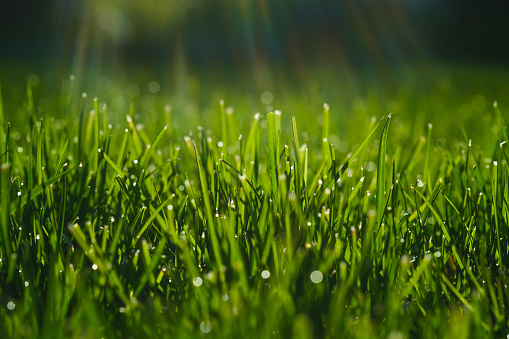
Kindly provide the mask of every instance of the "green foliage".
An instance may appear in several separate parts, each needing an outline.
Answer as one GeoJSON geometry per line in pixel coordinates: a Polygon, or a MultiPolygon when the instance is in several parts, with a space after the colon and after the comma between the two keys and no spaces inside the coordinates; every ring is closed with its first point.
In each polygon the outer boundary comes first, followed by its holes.
{"type": "MultiPolygon", "coordinates": [[[[291,117],[278,111],[252,119],[248,130],[234,116],[235,112],[221,101],[218,121],[210,129],[198,128],[186,135],[170,120],[178,114],[161,105],[163,124],[143,127],[137,106],[132,105],[127,119],[119,119],[111,126],[108,119],[119,118],[97,99],[89,103],[86,96],[71,99],[66,95],[39,103],[36,92],[28,85],[23,117],[14,117],[0,99],[0,194],[0,331],[7,337],[133,337],[175,335],[179,337],[350,337],[355,338],[392,337],[505,337],[509,331],[508,276],[509,248],[509,170],[506,153],[507,131],[502,108],[496,104],[484,131],[485,141],[480,145],[431,130],[418,114],[413,125],[402,115],[370,120],[366,114],[352,118],[340,139],[334,106],[323,105],[322,127],[308,122],[309,114],[291,117]],[[236,131],[247,132],[247,138],[235,136],[236,131]]],[[[453,120],[443,120],[453,130],[453,120]]]]}

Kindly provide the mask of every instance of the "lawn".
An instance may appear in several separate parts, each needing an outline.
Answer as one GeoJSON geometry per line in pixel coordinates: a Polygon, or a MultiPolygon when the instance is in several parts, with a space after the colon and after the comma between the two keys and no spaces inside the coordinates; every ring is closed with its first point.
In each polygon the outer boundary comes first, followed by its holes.
{"type": "Polygon", "coordinates": [[[221,87],[190,74],[180,91],[163,81],[103,78],[82,80],[72,76],[54,81],[38,75],[1,77],[0,112],[0,331],[5,337],[90,338],[142,337],[369,338],[429,338],[506,337],[509,332],[509,177],[507,115],[509,104],[507,71],[496,68],[476,68],[469,65],[428,69],[419,67],[399,70],[394,79],[371,80],[355,75],[340,77],[326,70],[311,79],[284,78],[258,88],[243,76],[241,84],[225,81],[221,87]]]}

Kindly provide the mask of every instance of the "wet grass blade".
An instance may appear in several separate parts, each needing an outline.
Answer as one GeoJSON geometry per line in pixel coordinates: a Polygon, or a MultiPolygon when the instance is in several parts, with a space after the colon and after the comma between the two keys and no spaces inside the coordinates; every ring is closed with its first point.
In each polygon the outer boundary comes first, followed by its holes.
{"type": "MultiPolygon", "coordinates": [[[[97,150],[98,148],[99,150],[99,118],[98,99],[94,97],[94,111],[95,113],[93,117],[94,121],[94,144],[93,149],[97,150]]],[[[99,153],[97,152],[93,152],[94,157],[93,158],[93,167],[94,171],[98,171],[99,153]]]]}
{"type": "Polygon", "coordinates": [[[329,115],[330,108],[329,110],[329,105],[325,103],[323,106],[323,112],[322,133],[322,141],[323,139],[322,148],[322,156],[325,160],[330,152],[328,149],[329,131],[329,122],[330,118],[329,117],[330,113],[329,115]]]}
{"type": "Polygon", "coordinates": [[[271,112],[267,114],[267,131],[268,139],[269,157],[270,175],[272,187],[272,191],[275,196],[277,188],[277,170],[276,166],[277,162],[276,159],[278,155],[277,150],[276,121],[276,117],[275,113],[271,112]]]}
{"type": "Polygon", "coordinates": [[[8,212],[8,208],[10,199],[9,195],[10,187],[10,169],[11,163],[0,163],[0,199],[1,197],[0,206],[0,228],[2,239],[2,249],[6,256],[10,256],[12,251],[9,222],[8,223],[10,208],[8,212]]]}
{"type": "Polygon", "coordinates": [[[125,175],[121,168],[116,165],[112,160],[106,153],[103,153],[104,158],[108,164],[112,167],[119,177],[120,175],[121,179],[125,175]]]}
{"type": "Polygon", "coordinates": [[[154,141],[150,146],[149,150],[148,151],[141,162],[140,169],[145,169],[148,162],[154,151],[158,145],[167,130],[167,125],[163,127],[163,128],[159,133],[154,141]]]}
{"type": "Polygon", "coordinates": [[[380,140],[378,156],[377,179],[377,191],[376,202],[377,224],[381,226],[385,210],[385,182],[386,172],[385,163],[387,144],[387,137],[390,119],[391,119],[391,115],[389,115],[384,126],[380,140]]]}
{"type": "Polygon", "coordinates": [[[426,146],[425,161],[423,173],[423,180],[425,181],[426,187],[429,192],[431,192],[431,177],[429,171],[429,166],[431,154],[431,146],[432,124],[428,124],[428,131],[426,141],[426,146]]]}
{"type": "Polygon", "coordinates": [[[73,169],[69,169],[56,175],[24,194],[10,204],[9,209],[9,213],[12,214],[18,211],[21,207],[25,206],[28,202],[32,201],[38,196],[46,190],[50,189],[52,185],[62,178],[64,176],[70,173],[73,169]]]}
{"type": "MultiPolygon", "coordinates": [[[[210,235],[212,247],[212,252],[220,267],[222,267],[222,256],[221,252],[213,215],[212,213],[211,204],[209,197],[208,189],[207,178],[205,174],[196,144],[194,144],[194,148],[195,156],[199,174],[199,177],[202,194],[202,199],[204,206],[205,210],[203,214],[206,218],[207,225],[210,235]]],[[[224,279],[221,273],[221,279],[224,279]]]]}
{"type": "Polygon", "coordinates": [[[498,164],[495,160],[492,165],[492,181],[491,185],[492,189],[492,202],[491,200],[492,208],[491,207],[492,214],[492,218],[495,224],[495,228],[497,243],[497,248],[498,256],[497,254],[498,265],[501,266],[502,264],[502,256],[503,254],[500,241],[502,235],[500,231],[499,218],[498,212],[499,208],[497,205],[498,197],[498,164]]]}
{"type": "Polygon", "coordinates": [[[225,105],[224,100],[220,100],[219,105],[219,110],[221,126],[221,141],[225,144],[223,145],[228,145],[228,140],[227,125],[226,118],[225,105]]]}
{"type": "Polygon", "coordinates": [[[444,236],[447,241],[450,242],[451,240],[450,236],[445,224],[429,200],[413,185],[411,187],[416,191],[419,196],[423,199],[429,208],[439,224],[442,230],[444,236]]]}
{"type": "MultiPolygon", "coordinates": [[[[135,126],[133,121],[131,117],[132,116],[127,114],[126,119],[131,136],[132,145],[136,158],[140,157],[142,153],[142,145],[135,126]]],[[[135,106],[131,105],[131,114],[134,113],[134,107],[135,106]]]]}
{"type": "Polygon", "coordinates": [[[473,307],[471,305],[458,291],[446,276],[442,273],[440,274],[443,280],[456,297],[467,307],[469,311],[473,311],[473,307]]]}
{"type": "Polygon", "coordinates": [[[383,122],[384,118],[381,118],[375,126],[357,149],[348,159],[338,170],[339,174],[341,174],[345,172],[347,168],[349,168],[352,162],[356,159],[360,152],[364,149],[371,137],[375,132],[382,122],[383,122]]]}
{"type": "Polygon", "coordinates": [[[509,142],[509,137],[507,129],[507,126],[503,117],[500,111],[497,101],[496,101],[493,103],[493,107],[496,114],[500,130],[501,130],[503,140],[507,142],[509,142]]]}

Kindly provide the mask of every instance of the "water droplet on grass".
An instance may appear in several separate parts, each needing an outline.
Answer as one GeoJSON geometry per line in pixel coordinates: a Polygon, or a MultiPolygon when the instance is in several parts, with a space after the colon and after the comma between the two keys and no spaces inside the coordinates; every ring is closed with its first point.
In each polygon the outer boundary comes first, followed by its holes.
{"type": "Polygon", "coordinates": [[[212,322],[208,321],[202,321],[200,324],[200,331],[205,334],[209,333],[212,329],[212,322]]]}
{"type": "Polygon", "coordinates": [[[203,279],[201,277],[197,277],[193,279],[193,285],[197,287],[200,287],[203,283],[203,279]]]}
{"type": "Polygon", "coordinates": [[[292,202],[296,200],[296,195],[294,191],[291,191],[288,193],[288,197],[289,201],[293,201],[292,202]]]}
{"type": "Polygon", "coordinates": [[[14,310],[16,306],[14,302],[11,301],[7,303],[7,309],[10,310],[14,310]]]}
{"type": "Polygon", "coordinates": [[[262,278],[264,279],[268,279],[270,276],[270,272],[267,270],[263,270],[261,273],[262,278]]]}
{"type": "Polygon", "coordinates": [[[310,278],[313,283],[317,284],[322,282],[323,278],[323,273],[317,270],[315,271],[314,271],[310,274],[310,278]]]}
{"type": "Polygon", "coordinates": [[[375,163],[370,161],[370,162],[367,163],[366,168],[367,171],[372,172],[376,170],[376,165],[375,163]]]}
{"type": "Polygon", "coordinates": [[[389,339],[401,339],[405,338],[404,334],[402,332],[398,331],[393,331],[389,333],[387,337],[389,339]]]}

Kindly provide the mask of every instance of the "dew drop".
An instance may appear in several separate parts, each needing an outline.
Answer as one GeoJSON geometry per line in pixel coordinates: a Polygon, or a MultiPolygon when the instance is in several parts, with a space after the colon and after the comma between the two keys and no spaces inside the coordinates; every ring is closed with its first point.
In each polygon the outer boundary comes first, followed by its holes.
{"type": "Polygon", "coordinates": [[[270,276],[270,272],[267,270],[263,270],[261,273],[262,278],[264,279],[268,279],[270,276]]]}
{"type": "Polygon", "coordinates": [[[202,321],[200,324],[200,331],[205,334],[209,333],[212,329],[212,322],[208,321],[202,321]]]}
{"type": "Polygon", "coordinates": [[[310,278],[313,283],[317,284],[321,282],[322,282],[323,278],[323,273],[317,270],[315,271],[314,271],[310,274],[310,278]]]}
{"type": "Polygon", "coordinates": [[[193,285],[197,287],[200,287],[203,283],[203,281],[201,277],[197,277],[193,279],[193,285]]]}

